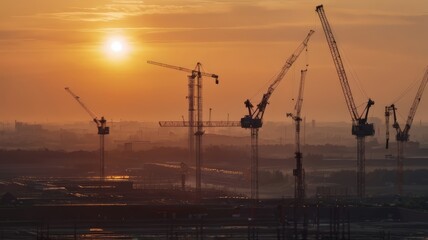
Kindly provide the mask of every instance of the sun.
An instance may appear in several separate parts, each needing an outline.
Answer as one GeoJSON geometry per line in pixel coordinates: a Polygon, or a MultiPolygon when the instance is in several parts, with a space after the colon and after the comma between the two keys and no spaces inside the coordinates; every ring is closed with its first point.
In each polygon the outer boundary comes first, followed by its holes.
{"type": "Polygon", "coordinates": [[[126,38],[122,36],[113,36],[115,37],[111,37],[107,38],[103,46],[103,51],[109,59],[114,60],[121,60],[125,58],[129,55],[130,50],[130,46],[126,38]]]}
{"type": "Polygon", "coordinates": [[[123,51],[123,46],[122,42],[121,42],[117,40],[113,41],[110,45],[111,50],[114,52],[118,53],[122,51],[123,51]]]}

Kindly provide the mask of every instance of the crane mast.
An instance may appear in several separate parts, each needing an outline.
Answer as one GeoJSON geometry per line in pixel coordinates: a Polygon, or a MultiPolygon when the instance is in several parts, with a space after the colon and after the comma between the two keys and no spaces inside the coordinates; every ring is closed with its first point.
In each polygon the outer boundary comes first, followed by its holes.
{"type": "Polygon", "coordinates": [[[203,72],[201,70],[202,64],[198,62],[194,69],[190,69],[182,67],[161,63],[153,61],[147,61],[147,63],[163,67],[186,72],[192,74],[188,76],[188,93],[189,109],[188,140],[190,157],[193,161],[193,156],[195,156],[196,162],[196,191],[199,198],[201,195],[201,176],[202,154],[202,136],[204,133],[203,128],[204,126],[202,116],[203,118],[202,95],[202,76],[210,77],[215,79],[215,83],[218,84],[219,80],[218,81],[219,76],[215,74],[203,72]],[[196,97],[194,96],[196,91],[196,97]]]}
{"type": "Polygon", "coordinates": [[[107,122],[105,118],[101,116],[101,119],[97,119],[99,118],[80,100],[80,97],[75,94],[67,87],[65,89],[79,104],[91,117],[97,126],[98,132],[99,137],[100,135],[100,147],[99,151],[100,155],[100,180],[104,180],[105,178],[105,138],[104,140],[105,136],[109,134],[109,127],[107,127],[107,122]]]}
{"type": "Polygon", "coordinates": [[[248,98],[244,103],[248,110],[248,114],[241,118],[241,128],[250,128],[251,132],[251,164],[250,168],[251,174],[251,199],[258,200],[259,196],[258,185],[258,134],[259,128],[261,128],[264,122],[262,122],[265,110],[269,102],[268,102],[272,94],[292,65],[297,59],[301,53],[307,46],[309,40],[314,31],[310,30],[306,37],[303,41],[294,52],[287,60],[268,88],[267,92],[263,95],[261,100],[256,109],[254,107],[250,100],[248,98]]]}
{"type": "Polygon", "coordinates": [[[369,98],[363,113],[359,115],[354,101],[345,70],[336,41],[322,5],[318,5],[316,9],[320,19],[336,69],[341,85],[341,86],[345,99],[348,110],[350,112],[353,124],[352,125],[352,135],[355,135],[357,139],[357,195],[359,198],[363,198],[365,194],[365,136],[373,136],[375,132],[373,124],[366,123],[370,107],[375,103],[369,98]]]}
{"type": "Polygon", "coordinates": [[[411,128],[413,121],[415,115],[418,107],[425,88],[428,82],[428,68],[427,68],[424,75],[417,92],[409,112],[406,123],[403,130],[397,120],[396,113],[397,109],[394,104],[385,107],[386,131],[386,148],[388,148],[389,138],[389,120],[390,112],[394,113],[393,114],[394,120],[392,127],[396,130],[397,152],[397,163],[396,184],[396,188],[397,194],[402,195],[403,193],[403,178],[404,180],[403,168],[404,150],[405,152],[406,143],[409,139],[409,132],[411,128]]]}
{"type": "Polygon", "coordinates": [[[287,113],[287,117],[291,117],[295,124],[295,151],[296,167],[293,171],[293,175],[295,176],[295,200],[298,205],[302,205],[305,197],[305,174],[302,161],[302,156],[300,144],[300,124],[302,120],[301,115],[301,111],[303,103],[303,98],[304,86],[307,69],[301,71],[301,76],[299,88],[298,97],[295,106],[295,113],[287,113]]]}

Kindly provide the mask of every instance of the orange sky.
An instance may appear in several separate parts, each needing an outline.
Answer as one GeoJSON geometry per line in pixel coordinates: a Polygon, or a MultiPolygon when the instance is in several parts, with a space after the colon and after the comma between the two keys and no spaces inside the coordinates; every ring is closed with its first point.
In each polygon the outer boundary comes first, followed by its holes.
{"type": "MultiPolygon", "coordinates": [[[[263,1],[249,0],[221,1],[173,0],[0,0],[0,121],[30,121],[45,122],[86,120],[88,116],[62,88],[68,86],[95,112],[112,119],[152,121],[165,120],[180,120],[182,115],[187,115],[187,74],[147,64],[147,59],[190,68],[198,62],[203,62],[205,71],[220,75],[220,85],[215,85],[211,79],[204,79],[204,116],[208,119],[208,108],[212,108],[213,120],[225,120],[229,112],[231,120],[239,120],[246,112],[243,102],[248,98],[257,104],[270,80],[311,29],[316,31],[311,40],[308,53],[303,53],[273,95],[265,115],[265,121],[284,121],[285,113],[292,111],[294,104],[291,100],[297,92],[300,69],[309,63],[302,115],[321,121],[351,121],[315,7],[321,2],[301,0],[273,0],[263,1]],[[129,51],[126,57],[117,60],[107,55],[103,47],[110,36],[120,36],[128,41],[129,51]]],[[[384,105],[392,103],[412,82],[415,86],[396,104],[403,118],[407,115],[411,102],[428,63],[428,1],[368,0],[352,1],[333,0],[322,2],[344,59],[356,105],[364,105],[367,96],[373,98],[376,103],[370,116],[383,117],[384,105]]],[[[422,99],[415,121],[428,121],[428,92],[422,99]]]]}

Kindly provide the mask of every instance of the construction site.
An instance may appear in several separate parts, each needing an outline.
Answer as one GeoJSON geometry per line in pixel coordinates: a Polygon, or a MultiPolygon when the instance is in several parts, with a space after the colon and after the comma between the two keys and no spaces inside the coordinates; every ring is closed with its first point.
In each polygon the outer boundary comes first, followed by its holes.
{"type": "MultiPolygon", "coordinates": [[[[260,88],[250,92],[236,89],[232,92],[242,92],[249,97],[242,99],[240,117],[219,117],[214,114],[221,110],[205,103],[205,87],[212,91],[231,79],[224,79],[220,71],[207,71],[194,53],[195,67],[172,62],[165,63],[146,59],[138,62],[157,74],[178,74],[165,81],[178,81],[186,91],[186,111],[179,120],[160,107],[157,111],[176,120],[137,121],[111,120],[109,111],[99,115],[92,106],[102,106],[111,96],[102,97],[103,104],[91,104],[91,93],[81,85],[64,86],[61,92],[73,105],[65,111],[82,112],[80,122],[68,123],[45,123],[25,121],[1,122],[0,135],[0,239],[245,239],[428,239],[428,123],[416,118],[427,102],[423,96],[428,80],[428,67],[421,69],[416,81],[399,98],[412,99],[410,107],[393,99],[385,105],[381,117],[372,113],[377,96],[364,96],[364,102],[354,100],[358,88],[363,87],[353,85],[354,70],[349,70],[340,46],[345,38],[337,38],[334,19],[330,19],[322,4],[309,9],[317,21],[317,28],[313,30],[308,28],[292,49],[279,49],[284,60],[271,78],[266,77],[255,84],[260,88]],[[313,82],[323,79],[316,64],[312,64],[310,56],[320,48],[329,53],[323,64],[334,73],[341,98],[336,100],[349,113],[347,122],[333,119],[329,122],[307,118],[305,89],[313,82]],[[281,122],[269,119],[269,108],[277,99],[273,95],[280,95],[292,100],[291,106],[284,107],[281,122]],[[284,79],[289,75],[296,76],[295,84],[287,83],[284,79]],[[279,87],[284,85],[292,90],[287,92],[279,87]],[[315,34],[320,40],[311,45],[315,34]]],[[[120,52],[124,47],[118,41],[111,44],[113,52],[120,52]]],[[[331,92],[319,90],[319,102],[331,92]]],[[[215,101],[227,99],[217,91],[215,101]]],[[[170,95],[176,93],[172,90],[164,90],[170,95]]],[[[322,112],[333,112],[336,106],[322,112]]],[[[157,105],[157,100],[153,99],[150,105],[157,105]]],[[[179,104],[171,102],[171,109],[179,104]]]]}

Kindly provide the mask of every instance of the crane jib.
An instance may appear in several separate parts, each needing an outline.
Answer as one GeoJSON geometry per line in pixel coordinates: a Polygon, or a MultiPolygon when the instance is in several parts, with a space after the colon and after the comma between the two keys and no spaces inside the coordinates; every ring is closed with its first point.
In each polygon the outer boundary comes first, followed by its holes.
{"type": "Polygon", "coordinates": [[[352,94],[348,81],[346,73],[339,51],[338,47],[329,23],[325,14],[322,4],[316,7],[316,11],[318,14],[321,21],[322,25],[330,50],[339,78],[347,106],[353,120],[354,121],[358,121],[360,115],[358,113],[352,94]]]}
{"type": "Polygon", "coordinates": [[[311,29],[303,41],[287,60],[283,66],[278,74],[268,88],[267,92],[263,95],[261,100],[256,109],[249,108],[246,101],[246,106],[249,111],[249,115],[247,115],[243,118],[241,118],[241,128],[258,128],[262,127],[262,121],[266,107],[268,103],[269,99],[274,91],[286,74],[295,61],[297,60],[301,53],[307,46],[309,40],[311,36],[315,31],[311,29]]]}
{"type": "MultiPolygon", "coordinates": [[[[148,60],[147,63],[150,64],[159,66],[163,67],[177,70],[186,72],[191,73],[193,78],[198,77],[196,76],[200,77],[204,76],[213,78],[215,79],[215,83],[218,84],[219,82],[218,77],[219,79],[219,76],[215,74],[202,72],[198,70],[196,70],[197,67],[195,69],[190,69],[182,67],[172,65],[158,62],[148,60]]],[[[201,65],[201,63],[197,63],[197,66],[199,66],[201,65]]]]}
{"type": "MultiPolygon", "coordinates": [[[[392,110],[393,114],[394,122],[392,126],[396,131],[396,140],[399,141],[408,141],[409,139],[409,132],[412,125],[413,121],[415,115],[422,96],[425,88],[428,82],[428,67],[425,72],[424,76],[421,82],[416,95],[410,108],[406,123],[405,124],[404,129],[401,129],[400,125],[397,120],[396,111],[397,109],[394,104],[385,107],[385,112],[386,122],[388,123],[390,111],[391,112],[392,110]]],[[[387,129],[387,139],[388,141],[389,134],[388,130],[389,124],[386,125],[387,129]]]]}

